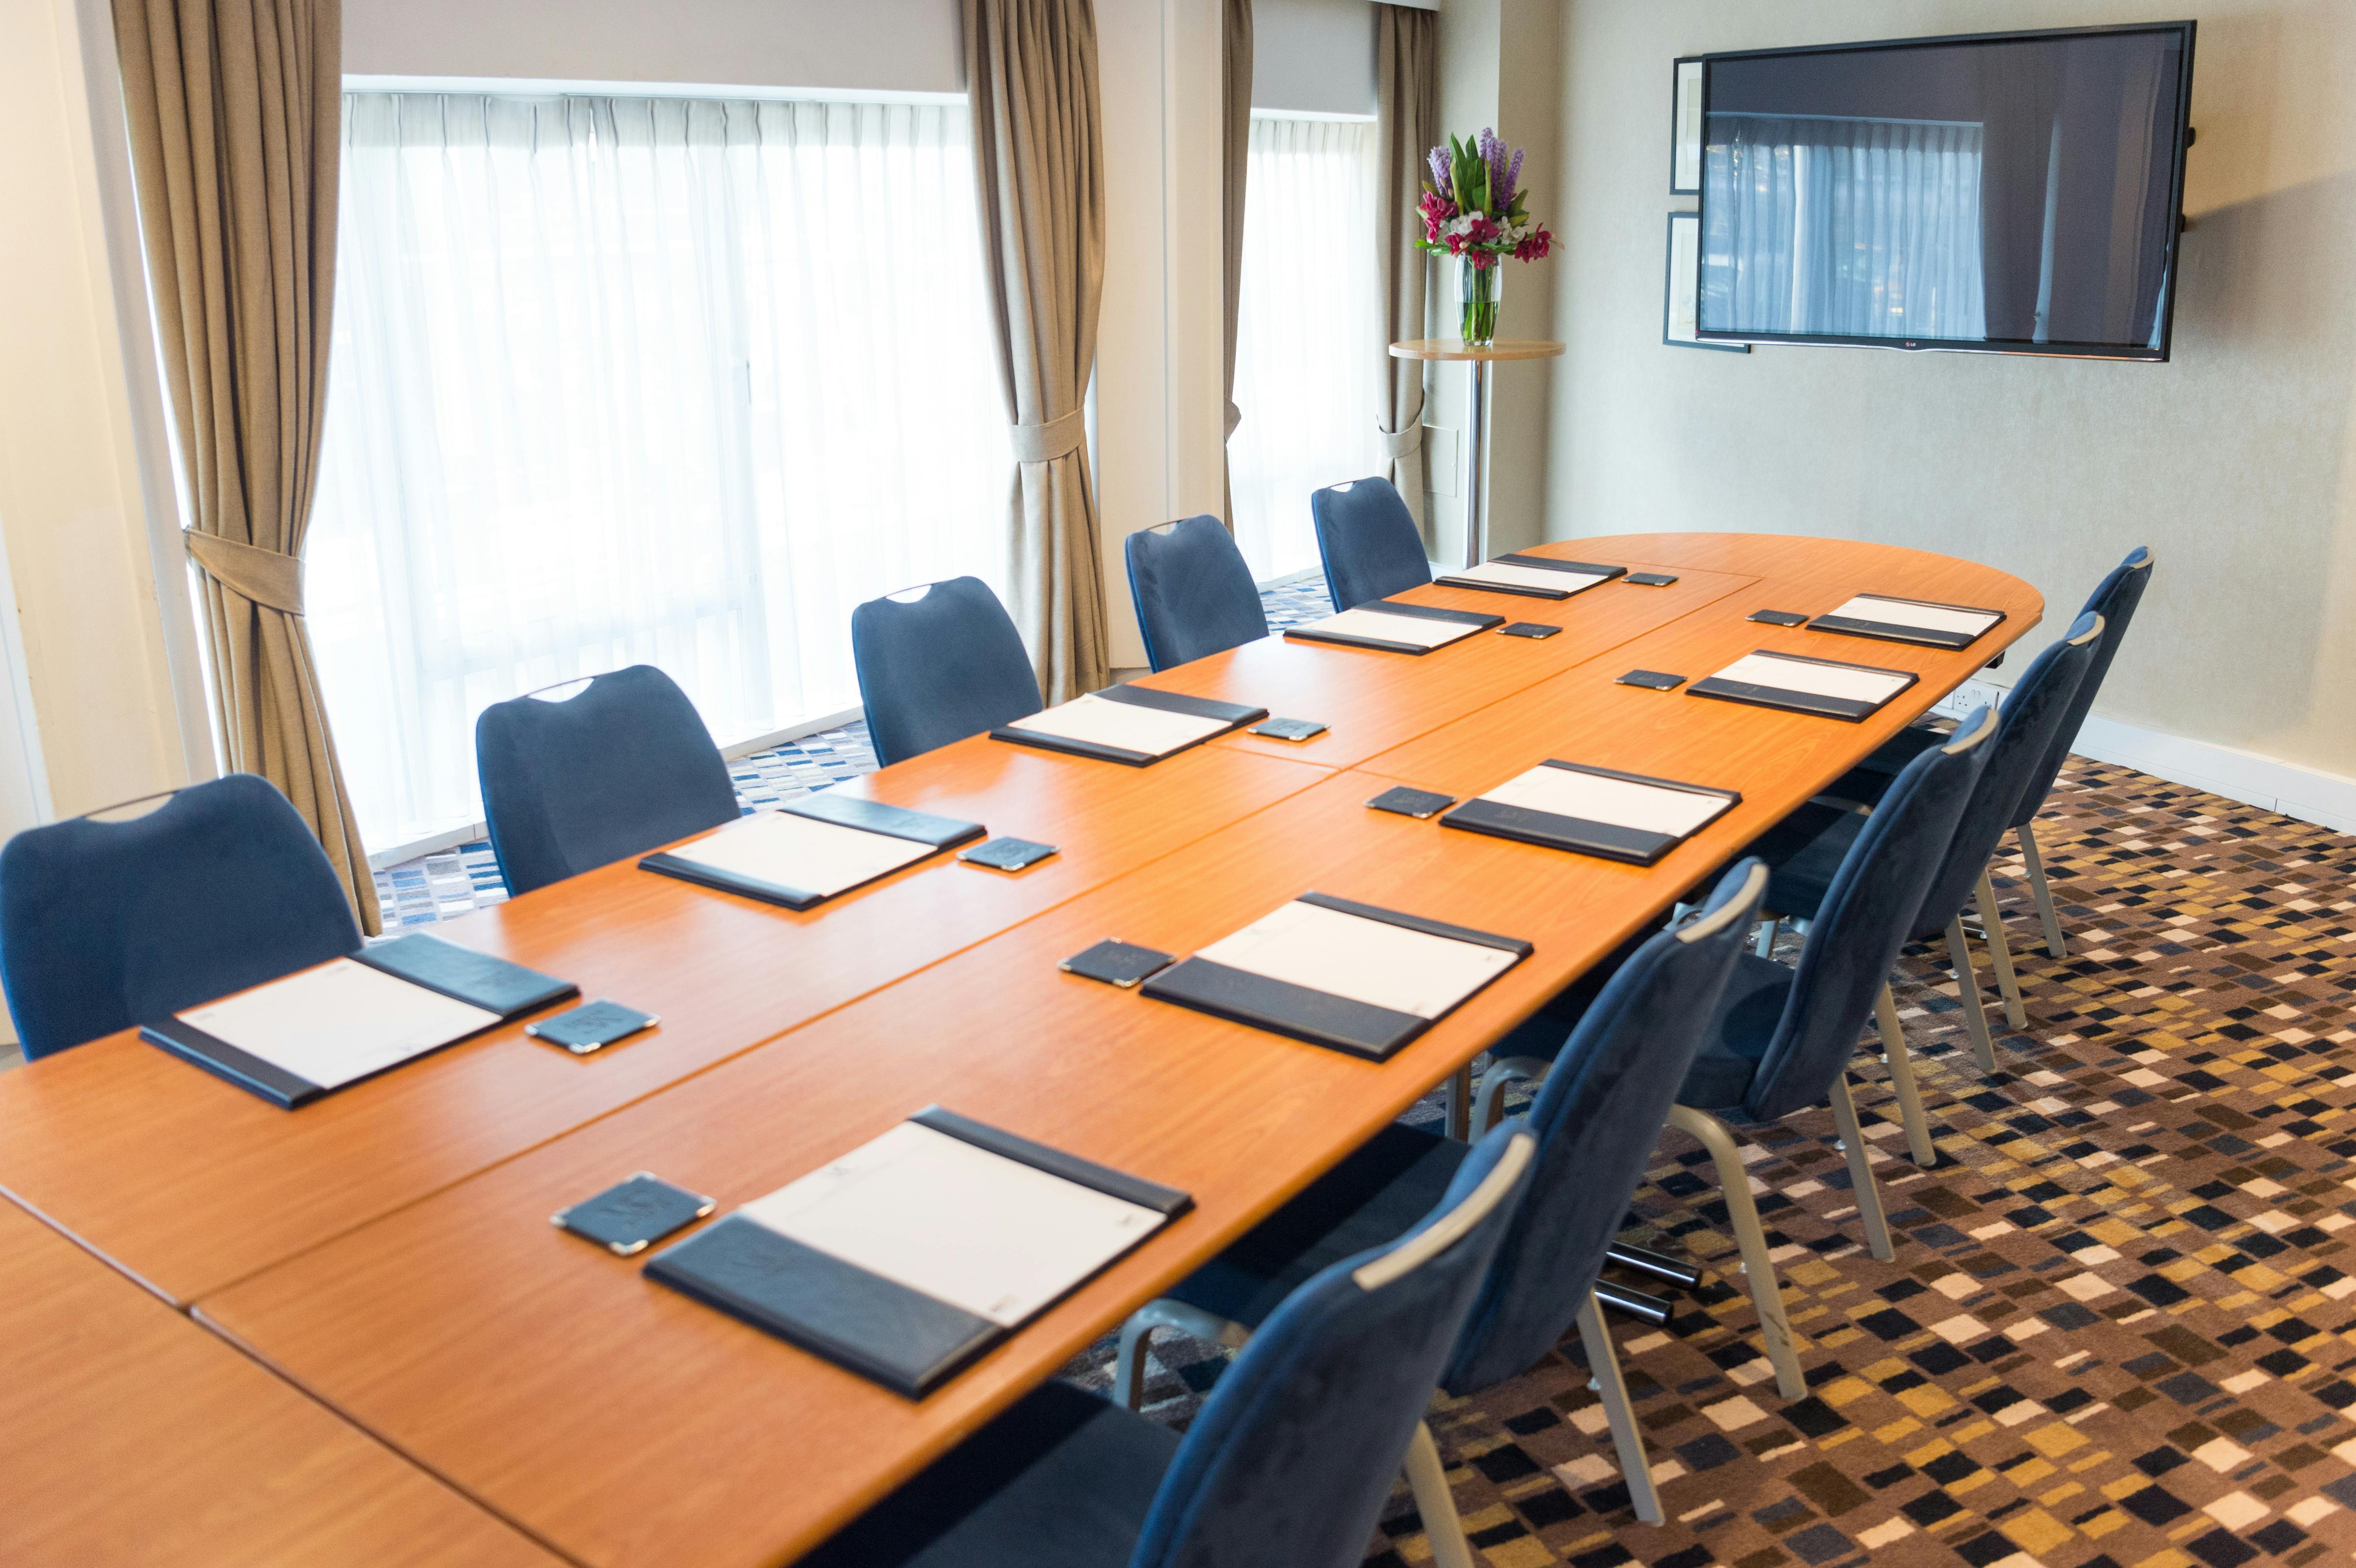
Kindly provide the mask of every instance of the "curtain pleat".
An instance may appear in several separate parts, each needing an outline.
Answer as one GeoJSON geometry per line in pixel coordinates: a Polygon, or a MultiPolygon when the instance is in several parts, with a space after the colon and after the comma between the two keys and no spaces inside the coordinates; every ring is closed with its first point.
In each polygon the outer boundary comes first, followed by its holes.
{"type": "Polygon", "coordinates": [[[312,510],[327,397],[329,326],[335,276],[340,105],[339,0],[118,0],[113,6],[132,154],[162,361],[178,437],[178,459],[191,510],[189,551],[205,574],[202,592],[217,715],[230,768],[264,776],[285,795],[319,837],[367,933],[381,930],[373,881],[339,769],[302,608],[299,568],[312,510]]]}
{"type": "MultiPolygon", "coordinates": [[[[1226,0],[1223,17],[1223,99],[1222,138],[1224,368],[1226,406],[1224,435],[1231,441],[1242,419],[1236,400],[1237,350],[1243,278],[1254,62],[1252,0],[1226,0]]],[[[1233,457],[1225,455],[1226,516],[1231,532],[1236,527],[1233,457]]]]}
{"type": "Polygon", "coordinates": [[[1365,345],[1382,326],[1375,257],[1373,124],[1364,121],[1298,120],[1262,116],[1249,122],[1250,177],[1242,271],[1239,347],[1235,391],[1243,417],[1228,445],[1237,543],[1259,581],[1314,567],[1319,560],[1308,497],[1313,489],[1380,472],[1386,460],[1379,434],[1387,384],[1365,345]]]}
{"type": "Polygon", "coordinates": [[[1385,450],[1385,473],[1421,522],[1427,480],[1421,438],[1424,364],[1390,357],[1388,344],[1427,336],[1425,254],[1413,247],[1427,150],[1439,143],[1438,17],[1433,11],[1378,3],[1373,6],[1376,30],[1377,167],[1375,217],[1383,329],[1370,351],[1378,358],[1387,393],[1379,430],[1385,450]]]}
{"type": "Polygon", "coordinates": [[[1105,198],[1096,31],[1092,0],[963,0],[965,53],[974,137],[979,220],[1005,403],[1013,429],[1016,463],[1009,505],[1013,613],[1051,704],[1109,683],[1109,649],[1095,501],[1087,462],[1082,403],[1095,358],[1105,256],[1105,198]]]}
{"type": "Polygon", "coordinates": [[[1719,330],[1976,340],[1986,336],[1981,186],[1984,133],[1977,123],[1727,114],[1715,117],[1704,165],[1709,232],[1704,236],[1703,288],[1707,325],[1719,330]]]}

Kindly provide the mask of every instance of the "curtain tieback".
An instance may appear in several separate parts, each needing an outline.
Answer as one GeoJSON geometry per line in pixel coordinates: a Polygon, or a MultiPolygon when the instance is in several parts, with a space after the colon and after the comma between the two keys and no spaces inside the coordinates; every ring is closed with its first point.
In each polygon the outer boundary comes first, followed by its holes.
{"type": "Polygon", "coordinates": [[[1408,421],[1400,431],[1394,432],[1377,428],[1386,457],[1395,461],[1419,450],[1422,443],[1420,416],[1408,421]]]}
{"type": "Polygon", "coordinates": [[[1011,426],[1015,457],[1019,463],[1051,463],[1080,449],[1086,440],[1085,409],[1076,409],[1063,417],[1035,424],[1018,423],[1011,426]]]}
{"type": "Polygon", "coordinates": [[[256,603],[294,615],[304,614],[301,565],[299,558],[189,528],[182,531],[188,553],[211,578],[230,591],[256,603]]]}

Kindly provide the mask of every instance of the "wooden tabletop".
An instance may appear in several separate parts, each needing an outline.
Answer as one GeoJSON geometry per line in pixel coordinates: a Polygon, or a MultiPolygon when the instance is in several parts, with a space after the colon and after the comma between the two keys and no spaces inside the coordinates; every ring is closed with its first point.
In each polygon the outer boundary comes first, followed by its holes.
{"type": "MultiPolygon", "coordinates": [[[[335,1407],[573,1557],[594,1564],[749,1564],[788,1560],[816,1543],[1301,1189],[1788,812],[2037,623],[2042,602],[2025,583],[1985,567],[1884,546],[1730,536],[1642,536],[1550,546],[1571,559],[1636,560],[1755,580],[1629,640],[1312,784],[727,1062],[199,1301],[199,1316],[335,1407]],[[734,1204],[776,1189],[932,1102],[1194,1193],[1197,1207],[922,1403],[912,1403],[644,1280],[640,1268],[551,1230],[546,1215],[641,1168],[734,1204]],[[1188,952],[1312,889],[1531,940],[1534,955],[1385,1064],[1371,1064],[1058,973],[1055,961],[1109,935],[1188,952]],[[1363,801],[1401,778],[1471,794],[1550,755],[1733,788],[1744,802],[1651,869],[1574,856],[1365,810],[1363,801]],[[1701,676],[1756,646],[1922,671],[1923,681],[1859,725],[1613,685],[1627,667],[1701,676]],[[1741,621],[1757,607],[1819,613],[1860,590],[1987,605],[2008,618],[1965,654],[1777,629],[1741,621]]],[[[1567,624],[1608,601],[1593,594],[1541,607],[1567,624]]]]}
{"type": "Polygon", "coordinates": [[[557,1558],[240,1354],[16,1206],[0,1200],[0,1563],[90,1568],[170,1563],[176,1568],[555,1568],[557,1558]]]}
{"type": "Polygon", "coordinates": [[[1430,361],[1494,361],[1545,358],[1561,356],[1567,349],[1563,343],[1546,340],[1500,339],[1487,345],[1471,345],[1460,339],[1426,338],[1391,343],[1388,351],[1392,357],[1430,361]]]}

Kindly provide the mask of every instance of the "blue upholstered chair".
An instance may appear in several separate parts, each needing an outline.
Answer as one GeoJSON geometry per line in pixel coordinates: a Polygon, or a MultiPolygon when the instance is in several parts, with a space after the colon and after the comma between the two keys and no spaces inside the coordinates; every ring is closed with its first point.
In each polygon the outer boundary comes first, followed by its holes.
{"type": "MultiPolygon", "coordinates": [[[[1878,1260],[1894,1255],[1845,1072],[1981,773],[1996,722],[1985,707],[1967,718],[1951,739],[1911,762],[1862,827],[1825,892],[1794,968],[1747,952],[1740,956],[1668,1120],[1703,1143],[1718,1170],[1769,1357],[1783,1398],[1799,1400],[1806,1391],[1743,1164],[1725,1121],[1763,1125],[1830,1099],[1869,1247],[1878,1260]]],[[[1529,1078],[1547,1076],[1564,1042],[1564,1024],[1578,1024],[1607,981],[1601,966],[1499,1043],[1488,1074],[1529,1078]]],[[[1892,1059],[1893,1078],[1904,1071],[1902,1059],[1892,1059]]]]}
{"type": "MultiPolygon", "coordinates": [[[[2005,825],[2016,831],[2049,951],[2057,961],[2068,954],[2032,826],[2076,740],[2150,580],[2153,554],[2147,547],[2138,546],[2103,579],[2081,609],[2102,616],[2104,627],[2090,666],[2058,727],[2045,756],[2029,772],[2005,825]]],[[[1909,759],[1944,739],[1939,731],[1920,723],[1901,731],[1826,793],[1830,796],[1870,805],[1909,759]]]]}
{"type": "Polygon", "coordinates": [[[854,660],[872,742],[880,764],[889,765],[1040,711],[1044,705],[1038,682],[1019,633],[989,585],[970,576],[932,583],[916,599],[879,598],[854,609],[851,627],[854,660]]]}
{"type": "Polygon", "coordinates": [[[109,822],[87,816],[19,832],[0,849],[0,980],[27,1058],[37,1058],[350,954],[362,939],[339,880],[316,837],[280,791],[259,776],[238,773],[174,792],[163,805],[136,818],[109,822]]]}
{"type": "MultiPolygon", "coordinates": [[[[1906,938],[1922,942],[1943,934],[1958,981],[1972,1051],[1983,1072],[1996,1072],[1992,1039],[1960,916],[1965,902],[1976,901],[1987,934],[2008,1021],[2017,1029],[2027,1021],[1987,866],[2021,793],[2046,758],[2102,644],[2104,624],[2100,614],[2086,613],[2030,664],[2004,704],[1981,775],[1906,938]]],[[[1857,811],[1818,802],[1804,805],[1751,846],[1774,869],[1765,906],[1776,914],[1813,921],[1828,887],[1869,819],[1857,811]]],[[[1906,1050],[1886,980],[1876,1001],[1877,1020],[1895,1073],[1906,1050]]],[[[1901,1099],[1915,1159],[1927,1168],[1936,1159],[1907,1072],[1900,1077],[1910,1088],[1901,1099]]]]}
{"type": "Polygon", "coordinates": [[[1125,554],[1134,605],[1151,667],[1157,672],[1268,636],[1269,625],[1257,585],[1228,529],[1215,517],[1204,515],[1181,520],[1163,530],[1140,530],[1126,537],[1125,554]]]}
{"type": "MultiPolygon", "coordinates": [[[[1531,1187],[1438,1381],[1449,1395],[1465,1396],[1528,1370],[1577,1325],[1604,1403],[1637,1516],[1657,1524],[1662,1513],[1593,1287],[1665,1117],[1733,967],[1767,883],[1764,864],[1749,859],[1725,875],[1704,910],[1648,938],[1609,980],[1568,1041],[1526,1119],[1538,1142],[1531,1187]]],[[[1468,1154],[1468,1147],[1430,1131],[1395,1123],[1210,1263],[1131,1317],[1121,1336],[1113,1397],[1134,1409],[1141,1390],[1148,1335],[1162,1327],[1230,1344],[1242,1344],[1301,1282],[1341,1257],[1398,1234],[1435,1203],[1468,1154]]],[[[1417,1494],[1427,1518],[1446,1500],[1417,1494]]],[[[1484,1123],[1494,1112],[1494,1095],[1475,1114],[1484,1123]]]]}
{"type": "Polygon", "coordinates": [[[530,694],[490,705],[478,717],[475,732],[478,775],[491,843],[510,894],[522,893],[733,820],[740,812],[728,769],[691,701],[663,671],[641,664],[597,676],[560,701],[530,694]]]}
{"type": "Polygon", "coordinates": [[[1421,535],[1411,512],[1387,479],[1372,477],[1312,491],[1311,497],[1312,517],[1332,603],[1337,612],[1430,582],[1431,574],[1421,535]]]}
{"type": "MultiPolygon", "coordinates": [[[[1402,1464],[1446,1491],[1439,1456],[1422,1420],[1434,1383],[1527,1184],[1536,1143],[1518,1120],[1497,1129],[1463,1160],[1437,1208],[1403,1235],[1330,1264],[1294,1290],[1226,1371],[1183,1437],[1118,1405],[1057,1382],[1036,1390],[804,1560],[805,1568],[1356,1568],[1402,1464]]],[[[1452,1511],[1425,1518],[1443,1565],[1470,1560],[1452,1511]]]]}

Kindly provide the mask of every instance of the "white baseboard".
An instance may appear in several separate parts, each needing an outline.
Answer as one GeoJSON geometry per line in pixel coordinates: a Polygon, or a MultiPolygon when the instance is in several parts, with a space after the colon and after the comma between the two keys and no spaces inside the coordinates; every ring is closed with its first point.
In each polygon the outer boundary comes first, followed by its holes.
{"type": "MultiPolygon", "coordinates": [[[[2086,718],[2072,750],[2078,754],[2343,832],[2356,833],[2356,779],[2294,764],[2257,753],[2147,729],[2094,714],[2086,718]]],[[[1958,718],[1999,697],[2008,689],[1990,681],[1969,680],[1937,704],[1933,711],[1958,718]]]]}

